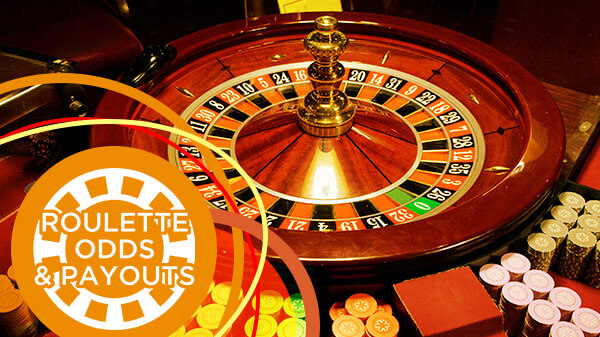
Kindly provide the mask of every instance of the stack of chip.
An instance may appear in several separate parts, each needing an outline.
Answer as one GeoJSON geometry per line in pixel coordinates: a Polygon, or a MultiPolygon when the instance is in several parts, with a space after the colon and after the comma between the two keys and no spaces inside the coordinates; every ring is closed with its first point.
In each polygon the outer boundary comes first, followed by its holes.
{"type": "Polygon", "coordinates": [[[578,213],[584,208],[586,201],[584,197],[577,193],[568,191],[567,192],[563,192],[559,194],[558,199],[561,204],[574,210],[578,213]]]}
{"type": "MultiPolygon", "coordinates": [[[[298,293],[292,294],[284,299],[278,291],[270,290],[265,290],[260,293],[260,306],[259,311],[260,315],[257,327],[257,332],[256,336],[265,337],[271,337],[276,335],[279,337],[304,337],[306,333],[305,311],[302,296],[298,293]]],[[[254,324],[254,315],[245,322],[244,328],[246,336],[252,336],[254,324]]],[[[253,309],[256,309],[256,296],[252,302],[253,309]]]]}
{"type": "Polygon", "coordinates": [[[585,279],[585,282],[589,285],[598,289],[600,289],[600,240],[598,242],[589,263],[588,268],[585,279]]]}
{"type": "Polygon", "coordinates": [[[569,322],[565,322],[561,321],[561,322],[556,323],[551,327],[549,337],[584,337],[583,331],[573,324],[569,322]]]}
{"type": "Polygon", "coordinates": [[[592,309],[586,308],[578,308],[573,314],[571,318],[571,322],[581,329],[585,337],[598,337],[600,334],[600,314],[592,309]]]}
{"type": "Polygon", "coordinates": [[[484,288],[497,304],[500,298],[500,293],[503,286],[510,281],[510,275],[508,271],[500,265],[496,264],[486,264],[480,268],[479,273],[479,278],[484,288]]]}
{"type": "Polygon", "coordinates": [[[549,270],[552,260],[553,255],[556,249],[556,242],[549,235],[542,233],[533,233],[528,236],[527,241],[528,246],[527,250],[527,254],[531,264],[531,269],[541,270],[546,272],[549,270]]]}
{"type": "Polygon", "coordinates": [[[578,279],[583,273],[587,259],[596,244],[596,237],[588,231],[580,228],[576,228],[569,231],[564,249],[558,263],[558,272],[564,276],[573,279],[578,279]]]}
{"type": "Polygon", "coordinates": [[[520,336],[527,337],[545,337],[549,335],[552,326],[560,321],[561,315],[559,310],[552,302],[545,300],[534,300],[528,305],[527,312],[522,331],[520,336]]]}
{"type": "Polygon", "coordinates": [[[380,337],[392,337],[397,336],[400,328],[398,321],[392,314],[392,307],[384,301],[376,299],[367,294],[361,293],[351,295],[345,302],[340,301],[335,303],[330,307],[329,314],[332,321],[332,332],[335,337],[357,337],[361,336],[380,337]]]}
{"type": "Polygon", "coordinates": [[[532,290],[522,283],[516,282],[509,282],[502,287],[499,308],[503,315],[504,319],[504,331],[510,336],[514,336],[520,331],[527,307],[533,300],[534,296],[532,290]]]}
{"type": "Polygon", "coordinates": [[[38,320],[31,312],[25,302],[19,290],[12,289],[0,293],[0,322],[4,327],[9,337],[33,337],[37,335],[38,331],[38,320]]]}
{"type": "Polygon", "coordinates": [[[12,281],[13,285],[17,290],[18,288],[18,286],[17,281],[15,275],[13,266],[12,265],[8,267],[7,274],[8,278],[12,281]]]}
{"type": "Polygon", "coordinates": [[[580,296],[574,291],[568,288],[564,287],[556,287],[549,292],[548,300],[557,306],[561,313],[561,320],[566,321],[570,320],[572,313],[580,307],[582,303],[580,296]]]}
{"type": "Polygon", "coordinates": [[[529,287],[532,291],[534,295],[534,299],[546,299],[550,291],[554,288],[555,284],[554,279],[547,273],[543,271],[537,270],[529,270],[523,277],[523,283],[529,287]]]}
{"type": "Polygon", "coordinates": [[[557,220],[563,223],[570,229],[574,226],[578,218],[578,212],[569,207],[561,205],[553,206],[550,211],[552,218],[557,220]]]}
{"type": "Polygon", "coordinates": [[[577,221],[577,228],[581,228],[590,231],[597,238],[595,239],[600,239],[600,218],[596,216],[589,214],[584,214],[579,217],[577,221]]]}
{"type": "MultiPolygon", "coordinates": [[[[284,299],[277,291],[271,290],[265,290],[260,293],[260,304],[259,313],[260,313],[257,332],[256,336],[267,337],[271,337],[276,335],[279,337],[304,337],[306,332],[305,313],[304,304],[301,295],[297,293],[290,295],[284,299]]],[[[245,324],[244,329],[247,336],[252,336],[252,331],[254,324],[254,317],[250,317],[245,324]]],[[[256,296],[252,302],[253,309],[256,309],[256,296]]]]}
{"type": "Polygon", "coordinates": [[[541,222],[540,227],[542,233],[546,234],[553,238],[556,243],[556,247],[551,261],[551,267],[555,265],[560,255],[560,252],[563,248],[565,240],[567,236],[569,230],[565,224],[557,220],[553,219],[547,219],[541,222]]]}
{"type": "Polygon", "coordinates": [[[511,253],[513,252],[504,254],[501,258],[501,265],[509,272],[511,281],[521,281],[525,273],[530,270],[531,264],[529,260],[524,256],[518,253],[511,253]]]}
{"type": "MultiPolygon", "coordinates": [[[[293,294],[284,299],[279,292],[270,289],[260,292],[260,304],[257,328],[257,337],[300,337],[304,337],[306,332],[305,312],[302,298],[300,294],[293,294]]],[[[170,337],[213,337],[222,325],[222,321],[231,291],[231,282],[224,282],[216,284],[212,282],[207,295],[205,299],[185,325],[170,335],[170,337]]],[[[252,315],[240,327],[241,334],[252,336],[254,324],[254,313],[257,303],[255,296],[252,300],[252,315]]],[[[244,295],[240,293],[239,299],[244,295]]]]}
{"type": "Polygon", "coordinates": [[[584,207],[584,214],[590,214],[595,216],[600,217],[600,200],[591,200],[587,201],[584,207]]]}

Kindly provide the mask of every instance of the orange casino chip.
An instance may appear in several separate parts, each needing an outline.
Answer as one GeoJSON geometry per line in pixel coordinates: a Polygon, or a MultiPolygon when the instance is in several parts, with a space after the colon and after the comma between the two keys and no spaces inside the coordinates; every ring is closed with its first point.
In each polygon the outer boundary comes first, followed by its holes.
{"type": "Polygon", "coordinates": [[[368,335],[375,337],[393,337],[398,335],[399,329],[399,324],[396,318],[389,314],[381,312],[374,314],[367,319],[366,328],[368,335]]]}
{"type": "Polygon", "coordinates": [[[0,275],[0,294],[2,294],[4,292],[14,289],[13,284],[9,278],[5,275],[0,275]]]}
{"type": "Polygon", "coordinates": [[[345,307],[348,313],[363,320],[374,314],[378,307],[376,300],[371,296],[367,294],[363,293],[356,293],[348,298],[345,303],[345,307]]]}
{"type": "Polygon", "coordinates": [[[15,286],[17,283],[17,282],[13,266],[12,265],[8,267],[7,274],[8,277],[13,283],[15,286]]]}
{"type": "Polygon", "coordinates": [[[378,299],[376,300],[378,305],[378,306],[376,310],[376,313],[382,312],[391,315],[393,314],[393,311],[391,305],[382,300],[378,299]]]}
{"type": "Polygon", "coordinates": [[[345,310],[344,302],[342,301],[337,301],[339,302],[335,302],[330,308],[329,311],[329,315],[332,321],[334,321],[338,318],[343,315],[348,315],[348,313],[346,309],[345,310]]]}

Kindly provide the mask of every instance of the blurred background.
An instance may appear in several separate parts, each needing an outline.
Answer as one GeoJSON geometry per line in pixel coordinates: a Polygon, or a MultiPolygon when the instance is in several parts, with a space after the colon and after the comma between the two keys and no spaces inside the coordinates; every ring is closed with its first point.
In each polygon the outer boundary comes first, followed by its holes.
{"type": "MultiPolygon", "coordinates": [[[[200,29],[249,16],[257,16],[279,13],[278,0],[242,0],[51,0],[4,1],[0,6],[0,44],[60,58],[75,59],[80,65],[80,72],[117,74],[131,62],[143,47],[155,44],[163,44],[200,29]],[[104,53],[109,60],[100,60],[88,68],[86,60],[98,59],[104,53]]],[[[592,0],[569,1],[551,0],[341,0],[342,10],[385,14],[428,22],[458,31],[488,43],[517,60],[542,81],[590,94],[600,93],[600,26],[598,22],[600,2],[592,0]]]]}

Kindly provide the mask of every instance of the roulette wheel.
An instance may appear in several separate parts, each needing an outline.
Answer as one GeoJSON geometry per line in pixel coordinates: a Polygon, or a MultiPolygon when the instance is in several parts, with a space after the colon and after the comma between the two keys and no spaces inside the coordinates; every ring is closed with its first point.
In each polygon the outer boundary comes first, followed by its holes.
{"type": "MultiPolygon", "coordinates": [[[[551,96],[533,76],[511,59],[491,47],[453,31],[415,21],[382,15],[340,12],[316,21],[324,13],[305,13],[268,16],[218,25],[170,42],[169,53],[177,55],[173,60],[148,64],[136,77],[148,79],[138,88],[159,99],[181,115],[194,130],[236,159],[258,186],[267,211],[267,224],[292,247],[304,264],[342,271],[392,266],[399,271],[417,270],[456,260],[514,236],[551,195],[559,175],[565,141],[562,118],[551,96]]],[[[167,158],[191,179],[212,207],[225,208],[224,198],[207,175],[185,157],[137,131],[102,125],[91,130],[91,146],[124,145],[146,149],[167,158]]],[[[108,92],[96,110],[96,117],[137,119],[168,123],[153,111],[122,96],[108,92]]],[[[223,160],[222,165],[243,215],[261,221],[254,197],[238,172],[223,160]]],[[[202,157],[186,138],[169,136],[194,156],[202,157]]]]}

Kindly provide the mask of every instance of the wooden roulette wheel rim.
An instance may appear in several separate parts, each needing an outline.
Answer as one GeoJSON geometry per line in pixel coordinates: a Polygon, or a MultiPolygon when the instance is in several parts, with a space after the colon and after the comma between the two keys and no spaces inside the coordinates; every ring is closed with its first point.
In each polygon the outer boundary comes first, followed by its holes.
{"type": "MultiPolygon", "coordinates": [[[[325,265],[332,268],[396,263],[407,269],[419,269],[457,258],[515,234],[524,216],[540,205],[539,200],[545,198],[558,178],[564,151],[565,138],[563,122],[555,103],[540,82],[513,60],[487,45],[458,33],[417,21],[381,15],[357,13],[334,13],[340,23],[340,29],[357,43],[398,44],[398,49],[411,45],[420,53],[430,53],[432,60],[444,56],[471,72],[479,74],[476,80],[491,88],[495,88],[512,109],[506,113],[517,121],[520,134],[507,148],[491,149],[490,153],[517,152],[511,164],[498,174],[487,164],[488,156],[483,159],[482,176],[496,175],[488,179],[486,189],[477,191],[455,203],[460,207],[449,207],[439,214],[409,222],[372,230],[324,232],[312,231],[305,232],[276,229],[278,233],[307,265],[325,265]]],[[[269,16],[224,24],[191,34],[171,43],[178,51],[176,59],[162,70],[150,83],[139,88],[157,97],[177,111],[183,111],[191,102],[174,89],[186,72],[192,72],[194,64],[204,66],[203,60],[219,61],[223,75],[230,70],[222,60],[240,50],[267,48],[274,43],[294,41],[301,48],[301,39],[310,29],[319,12],[269,16]]],[[[93,127],[91,135],[91,146],[124,145],[141,146],[166,157],[166,149],[136,140],[137,136],[117,127],[93,127]]],[[[145,118],[135,103],[113,93],[107,93],[96,112],[96,117],[119,118],[145,118]]],[[[367,64],[384,63],[379,55],[352,53],[352,41],[349,51],[342,59],[352,61],[355,56],[367,64]]],[[[467,92],[459,99],[479,118],[495,119],[482,115],[477,97],[471,99],[475,104],[468,103],[467,92]]],[[[299,50],[297,54],[288,55],[283,64],[310,60],[310,56],[299,50]]],[[[208,90],[231,77],[209,79],[202,90],[208,90]]],[[[237,76],[252,71],[251,65],[241,64],[237,76]]],[[[270,49],[262,52],[266,61],[277,49],[270,49]]],[[[500,127],[498,132],[501,136],[506,131],[500,127]]],[[[263,69],[273,65],[265,61],[263,69]]],[[[355,63],[347,63],[347,69],[355,63]]]]}

